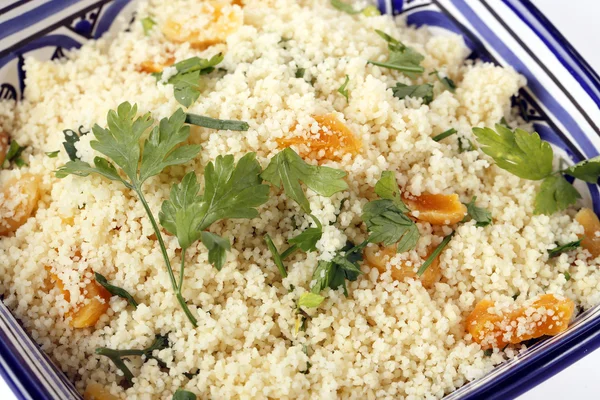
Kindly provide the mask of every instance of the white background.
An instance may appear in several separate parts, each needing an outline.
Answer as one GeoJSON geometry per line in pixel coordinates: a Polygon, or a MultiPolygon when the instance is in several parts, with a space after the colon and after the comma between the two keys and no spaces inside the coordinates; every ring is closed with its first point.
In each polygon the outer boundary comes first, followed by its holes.
{"type": "MultiPolygon", "coordinates": [[[[595,70],[600,72],[600,24],[598,18],[600,14],[600,0],[531,0],[542,11],[590,64],[595,70]]],[[[600,351],[596,351],[521,396],[518,400],[560,400],[572,398],[577,400],[600,399],[600,351]]],[[[6,384],[0,378],[0,400],[15,400],[14,396],[6,384]]],[[[486,0],[490,1],[501,1],[499,0],[486,0]]]]}

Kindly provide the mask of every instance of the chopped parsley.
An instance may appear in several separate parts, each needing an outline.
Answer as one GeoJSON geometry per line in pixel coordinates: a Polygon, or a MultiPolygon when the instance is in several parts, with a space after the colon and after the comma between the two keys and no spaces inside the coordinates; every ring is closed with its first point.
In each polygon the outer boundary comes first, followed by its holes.
{"type": "Polygon", "coordinates": [[[455,233],[455,232],[450,233],[452,234],[447,235],[428,257],[417,271],[417,276],[422,276],[427,269],[440,254],[450,241],[455,233]]]}
{"type": "Polygon", "coordinates": [[[152,29],[156,24],[156,23],[152,18],[148,16],[140,20],[145,36],[148,36],[152,29]]]}
{"type": "Polygon", "coordinates": [[[476,221],[476,227],[484,227],[492,223],[492,217],[490,212],[484,208],[478,207],[474,204],[477,198],[475,195],[468,204],[465,204],[467,208],[467,216],[476,221]]]}
{"type": "Polygon", "coordinates": [[[25,150],[26,146],[20,146],[16,140],[12,139],[10,142],[10,144],[5,156],[4,162],[2,167],[7,168],[11,162],[15,164],[19,168],[23,166],[27,165],[21,157],[22,152],[25,150]]]}
{"type": "Polygon", "coordinates": [[[71,129],[67,129],[63,130],[65,141],[62,143],[68,156],[71,161],[75,161],[81,159],[77,155],[77,150],[75,144],[79,141],[81,136],[87,135],[90,131],[84,131],[83,126],[79,126],[78,133],[71,129]]]}
{"type": "Polygon", "coordinates": [[[381,243],[386,246],[390,246],[397,243],[397,252],[401,253],[413,249],[416,245],[420,235],[416,225],[405,213],[409,211],[402,201],[400,195],[399,189],[393,173],[389,171],[385,171],[376,185],[376,193],[382,198],[370,202],[365,205],[361,217],[365,223],[369,232],[368,242],[373,243],[381,243]]]}
{"type": "Polygon", "coordinates": [[[435,74],[437,78],[446,88],[448,90],[453,93],[455,92],[456,86],[453,80],[448,77],[447,76],[442,78],[437,70],[433,71],[429,75],[435,74]]]}
{"type": "Polygon", "coordinates": [[[338,93],[342,94],[346,99],[347,102],[348,100],[348,93],[347,86],[349,82],[349,77],[347,74],[345,77],[345,82],[337,89],[338,93]]]}
{"type": "Polygon", "coordinates": [[[156,350],[161,350],[169,347],[169,342],[167,336],[160,335],[156,335],[152,344],[148,348],[137,350],[138,349],[119,350],[102,347],[95,350],[96,354],[108,357],[118,369],[122,371],[123,375],[128,382],[132,385],[133,374],[124,361],[129,357],[134,356],[142,356],[145,360],[150,359],[155,359],[160,364],[164,364],[161,360],[153,356],[153,352],[156,350]]]}
{"type": "Polygon", "coordinates": [[[406,85],[399,82],[392,89],[394,97],[401,99],[405,99],[406,97],[419,98],[423,99],[423,104],[428,105],[433,99],[433,87],[431,84],[413,85],[406,85]]]}
{"type": "Polygon", "coordinates": [[[335,290],[342,286],[346,298],[348,295],[346,284],[346,280],[351,281],[355,281],[362,272],[358,263],[362,259],[362,255],[361,251],[365,244],[355,246],[349,241],[342,249],[337,252],[331,261],[320,260],[312,276],[313,282],[311,288],[311,292],[317,294],[328,287],[335,290]]]}
{"type": "Polygon", "coordinates": [[[413,49],[404,45],[404,44],[380,30],[376,30],[376,33],[388,43],[389,54],[387,62],[381,62],[369,60],[368,63],[386,68],[393,69],[407,73],[417,74],[421,74],[425,69],[419,64],[424,60],[424,56],[413,49]]]}
{"type": "Polygon", "coordinates": [[[235,120],[228,120],[216,119],[204,116],[202,116],[190,113],[187,113],[185,122],[189,124],[203,127],[218,130],[246,131],[250,128],[247,122],[235,120]]]}
{"type": "MultiPolygon", "coordinates": [[[[177,69],[176,74],[168,78],[167,83],[173,85],[175,99],[182,105],[187,108],[189,107],[199,98],[202,87],[201,80],[201,76],[212,72],[215,68],[223,59],[223,55],[219,53],[210,59],[205,59],[197,57],[193,57],[179,62],[171,66],[177,69]]],[[[161,81],[163,72],[153,74],[158,81],[161,81]]]]}
{"type": "Polygon", "coordinates": [[[320,306],[323,301],[326,298],[322,296],[315,293],[309,292],[304,292],[298,300],[297,305],[298,308],[302,307],[311,308],[316,308],[320,306]]]}
{"type": "Polygon", "coordinates": [[[60,151],[58,149],[57,151],[47,152],[45,152],[46,156],[50,158],[56,158],[58,155],[60,151]]]}
{"type": "Polygon", "coordinates": [[[296,72],[295,73],[295,77],[301,79],[304,77],[306,70],[305,68],[297,68],[296,72]]]}
{"type": "Polygon", "coordinates": [[[193,393],[182,389],[177,389],[172,398],[172,400],[197,400],[197,396],[193,393]]]}
{"type": "Polygon", "coordinates": [[[564,272],[563,274],[565,278],[565,279],[567,282],[571,280],[571,276],[569,272],[564,272]]]}
{"type": "Polygon", "coordinates": [[[437,142],[438,142],[452,135],[457,133],[456,129],[452,128],[451,128],[447,130],[438,135],[434,136],[432,139],[437,142]]]}
{"type": "Polygon", "coordinates": [[[581,243],[583,239],[578,239],[580,240],[570,242],[559,246],[557,242],[557,247],[553,249],[549,249],[548,252],[549,258],[551,258],[559,256],[560,254],[574,250],[581,246],[581,243]]]}
{"type": "Polygon", "coordinates": [[[104,276],[97,272],[95,272],[95,280],[101,285],[110,293],[117,296],[125,299],[131,305],[135,308],[139,305],[132,295],[124,289],[110,284],[104,276]]]}

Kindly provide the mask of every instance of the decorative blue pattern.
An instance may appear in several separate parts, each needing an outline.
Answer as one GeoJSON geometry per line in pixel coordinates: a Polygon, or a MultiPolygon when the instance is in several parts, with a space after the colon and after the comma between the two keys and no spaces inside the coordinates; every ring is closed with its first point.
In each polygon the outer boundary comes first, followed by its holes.
{"type": "MultiPolygon", "coordinates": [[[[503,65],[510,65],[527,77],[529,84],[514,100],[513,105],[521,108],[523,117],[532,121],[536,130],[572,162],[598,155],[600,143],[595,135],[600,133],[589,111],[581,105],[583,96],[577,97],[564,89],[551,72],[563,68],[578,82],[593,102],[600,107],[600,79],[538,10],[527,0],[504,0],[500,2],[480,2],[487,11],[482,14],[474,11],[475,4],[464,0],[377,0],[380,10],[390,14],[405,14],[410,24],[431,26],[463,35],[466,44],[472,51],[470,58],[477,58],[503,65]],[[548,66],[543,77],[533,71],[535,67],[535,55],[531,52],[533,61],[525,60],[515,55],[516,50],[528,51],[526,39],[517,36],[506,26],[495,28],[491,21],[503,23],[496,13],[505,4],[528,30],[529,37],[538,37],[556,57],[556,63],[548,66]],[[551,78],[568,99],[568,105],[555,99],[555,93],[542,83],[542,78],[551,78]],[[506,44],[500,38],[500,34],[513,35],[519,47],[506,44]],[[567,105],[577,110],[577,115],[567,112],[567,105]]],[[[19,99],[23,97],[25,76],[23,62],[25,56],[42,57],[57,59],[64,57],[64,50],[80,47],[86,40],[99,37],[110,29],[118,15],[125,12],[130,0],[6,0],[0,8],[0,99],[19,99]],[[44,26],[47,17],[60,15],[61,22],[44,26]],[[29,32],[28,27],[34,24],[43,25],[37,32],[29,32]],[[2,18],[9,13],[15,13],[11,19],[2,18]]],[[[538,343],[516,358],[505,363],[480,380],[469,383],[447,397],[448,400],[461,399],[505,399],[514,397],[580,358],[588,351],[600,346],[600,306],[579,316],[566,333],[538,343]]],[[[34,342],[23,330],[2,303],[0,303],[0,373],[20,399],[79,399],[73,386],[39,349],[34,342]]],[[[600,193],[597,186],[589,184],[588,188],[597,214],[600,214],[600,193]]]]}

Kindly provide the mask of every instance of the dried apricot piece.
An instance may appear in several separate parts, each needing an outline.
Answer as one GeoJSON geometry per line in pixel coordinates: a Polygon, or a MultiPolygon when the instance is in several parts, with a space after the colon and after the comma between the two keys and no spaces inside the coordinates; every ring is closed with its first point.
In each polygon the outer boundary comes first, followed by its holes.
{"type": "MultiPolygon", "coordinates": [[[[84,289],[85,297],[89,301],[77,307],[68,313],[71,318],[70,325],[75,328],[85,328],[93,326],[104,313],[108,310],[109,306],[108,302],[111,295],[104,287],[100,285],[94,280],[89,282],[84,289]]],[[[54,283],[64,296],[66,301],[70,301],[70,292],[65,289],[63,281],[55,274],[51,272],[51,266],[45,267],[49,274],[50,281],[54,283]]],[[[46,285],[48,290],[52,288],[46,285]]]]}
{"type": "MultiPolygon", "coordinates": [[[[281,148],[288,147],[292,145],[303,145],[307,150],[301,148],[300,155],[305,156],[315,152],[317,160],[337,160],[341,159],[343,155],[349,153],[354,155],[358,154],[362,146],[362,142],[357,138],[353,134],[348,127],[338,120],[334,114],[326,114],[328,115],[312,116],[319,126],[319,130],[317,134],[309,134],[308,138],[301,136],[280,139],[276,140],[281,148]]],[[[295,129],[294,125],[291,130],[295,129]]]]}
{"type": "Polygon", "coordinates": [[[83,396],[84,400],[118,400],[118,397],[111,394],[109,390],[105,388],[101,385],[97,383],[93,382],[93,383],[88,384],[86,388],[83,396]]]}
{"type": "Polygon", "coordinates": [[[24,224],[33,213],[38,202],[40,195],[39,182],[38,178],[30,174],[25,174],[20,177],[16,177],[9,181],[4,186],[3,196],[0,196],[0,236],[9,234],[17,230],[20,226],[24,224]]]}
{"type": "Polygon", "coordinates": [[[588,208],[583,208],[575,215],[575,220],[584,227],[584,235],[581,243],[582,247],[590,252],[594,258],[600,255],[600,236],[596,236],[600,231],[600,221],[594,212],[588,208]]]}
{"type": "Polygon", "coordinates": [[[201,16],[200,20],[191,20],[186,22],[176,21],[170,18],[161,29],[164,35],[171,41],[177,43],[189,42],[192,48],[201,49],[205,49],[213,45],[225,42],[228,36],[236,31],[243,24],[243,14],[240,7],[236,7],[231,4],[217,1],[205,1],[198,5],[200,8],[197,15],[201,16]],[[191,29],[189,24],[194,24],[191,29]],[[197,29],[196,26],[203,26],[197,29]]]}
{"type": "Polygon", "coordinates": [[[94,326],[100,317],[108,310],[109,306],[108,302],[111,296],[108,291],[94,280],[93,280],[83,289],[86,291],[85,296],[90,301],[85,304],[77,308],[71,315],[70,325],[75,328],[85,328],[94,326]]]}
{"type": "Polygon", "coordinates": [[[507,312],[501,313],[490,311],[496,304],[489,300],[481,300],[467,318],[466,323],[466,329],[472,336],[474,341],[480,344],[483,349],[495,347],[501,348],[508,344],[517,344],[527,340],[547,335],[554,336],[566,330],[574,310],[574,303],[571,299],[557,297],[551,294],[546,294],[541,296],[530,305],[526,305],[507,312]]]}
{"type": "Polygon", "coordinates": [[[463,220],[467,212],[466,206],[461,203],[457,194],[446,195],[440,194],[431,194],[425,193],[419,196],[404,197],[405,203],[411,211],[418,211],[418,215],[414,214],[418,220],[429,223],[433,225],[448,225],[457,223],[463,220]]]}
{"type": "Polygon", "coordinates": [[[138,69],[140,72],[151,73],[155,73],[163,71],[165,68],[170,66],[174,64],[175,60],[173,57],[170,57],[162,63],[157,63],[150,61],[146,61],[142,62],[138,69]]]}
{"type": "MultiPolygon", "coordinates": [[[[391,275],[394,280],[400,281],[404,281],[409,278],[418,279],[421,281],[423,287],[430,288],[441,278],[442,272],[439,263],[439,257],[436,257],[430,266],[426,270],[421,277],[417,276],[414,265],[410,265],[404,261],[396,265],[392,265],[391,271],[391,275]]],[[[387,265],[389,261],[396,253],[395,246],[380,247],[371,245],[365,248],[364,253],[364,258],[368,265],[377,269],[382,273],[387,272],[387,265]]]]}

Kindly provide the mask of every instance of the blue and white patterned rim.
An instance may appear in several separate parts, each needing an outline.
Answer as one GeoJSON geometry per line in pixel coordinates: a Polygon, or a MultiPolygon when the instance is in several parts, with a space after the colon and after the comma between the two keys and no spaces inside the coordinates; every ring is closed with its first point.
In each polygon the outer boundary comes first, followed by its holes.
{"type": "MultiPolygon", "coordinates": [[[[531,120],[539,133],[573,162],[598,155],[600,148],[600,129],[595,121],[600,121],[600,78],[543,15],[527,0],[504,0],[495,2],[456,0],[377,0],[380,10],[392,14],[406,13],[409,24],[450,31],[463,35],[473,57],[503,65],[511,65],[528,79],[528,85],[514,101],[523,109],[523,117],[531,120]]],[[[43,59],[62,58],[64,49],[77,48],[88,39],[97,38],[111,29],[117,15],[131,13],[130,0],[5,0],[0,7],[0,98],[21,99],[24,86],[23,56],[31,55],[43,59]]],[[[566,367],[600,345],[600,305],[579,316],[567,332],[536,344],[517,357],[499,366],[483,378],[470,383],[449,394],[445,399],[502,399],[513,398],[566,367]]],[[[8,383],[19,399],[81,399],[70,381],[56,367],[17,323],[4,304],[0,302],[0,374],[8,383]]],[[[596,212],[600,215],[600,195],[598,186],[589,184],[587,188],[596,212]]]]}

